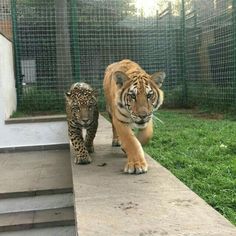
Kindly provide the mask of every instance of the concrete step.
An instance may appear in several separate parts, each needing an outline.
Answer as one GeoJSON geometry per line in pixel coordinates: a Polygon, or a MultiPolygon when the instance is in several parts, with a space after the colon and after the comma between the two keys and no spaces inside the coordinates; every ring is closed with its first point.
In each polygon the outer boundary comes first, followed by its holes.
{"type": "Polygon", "coordinates": [[[68,207],[72,207],[73,205],[73,194],[71,193],[67,193],[65,194],[58,194],[46,195],[30,197],[17,198],[1,199],[0,200],[0,214],[9,213],[19,212],[30,211],[35,211],[39,210],[52,209],[68,207]]]}
{"type": "MultiPolygon", "coordinates": [[[[99,127],[95,141],[95,153],[92,155],[93,161],[90,165],[75,165],[72,160],[72,168],[74,195],[75,218],[77,227],[76,230],[78,235],[83,236],[102,236],[107,235],[118,236],[143,235],[198,236],[236,236],[236,228],[227,220],[199,197],[167,170],[150,157],[146,157],[149,164],[149,170],[146,174],[138,175],[123,174],[123,170],[126,160],[125,154],[118,148],[111,147],[112,134],[111,133],[111,125],[101,116],[99,122],[99,127]]],[[[73,158],[73,150],[71,147],[71,153],[73,158]]]]}
{"type": "Polygon", "coordinates": [[[14,231],[30,229],[35,228],[56,227],[57,226],[70,226],[75,224],[74,217],[74,211],[73,207],[65,207],[67,208],[62,208],[43,210],[33,211],[21,212],[9,213],[1,214],[0,217],[0,232],[10,231],[14,231]]]}
{"type": "Polygon", "coordinates": [[[0,199],[18,198],[30,197],[37,196],[45,195],[62,194],[71,193],[73,192],[73,188],[71,187],[65,187],[67,188],[63,188],[51,189],[53,188],[48,189],[44,189],[28,191],[24,191],[10,192],[4,192],[0,193],[0,199]]]}
{"type": "Polygon", "coordinates": [[[34,229],[24,230],[18,231],[4,232],[0,233],[0,236],[75,236],[76,234],[75,230],[75,226],[66,226],[62,227],[57,227],[34,229]]]}
{"type": "Polygon", "coordinates": [[[49,150],[47,151],[30,151],[26,152],[6,153],[0,153],[0,171],[1,175],[0,182],[0,199],[14,197],[37,196],[37,195],[52,194],[67,193],[72,192],[72,182],[69,150],[49,150]]]}
{"type": "Polygon", "coordinates": [[[30,235],[74,235],[74,215],[72,187],[72,180],[69,150],[45,150],[43,151],[33,151],[10,153],[0,153],[0,171],[1,175],[0,184],[0,230],[1,234],[30,235]],[[61,226],[70,226],[71,228],[65,228],[61,226]],[[46,228],[45,231],[38,228],[46,228]],[[64,233],[60,234],[59,230],[64,233]]]}

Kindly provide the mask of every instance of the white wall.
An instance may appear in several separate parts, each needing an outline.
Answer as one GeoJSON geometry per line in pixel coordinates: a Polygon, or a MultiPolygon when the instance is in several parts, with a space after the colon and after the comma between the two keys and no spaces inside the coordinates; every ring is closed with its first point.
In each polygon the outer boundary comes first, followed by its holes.
{"type": "Polygon", "coordinates": [[[0,36],[0,91],[1,97],[0,99],[3,100],[3,103],[6,104],[3,108],[5,119],[9,118],[12,113],[12,112],[16,110],[16,97],[15,82],[13,66],[13,57],[12,46],[11,42],[1,35],[0,36]]]}
{"type": "Polygon", "coordinates": [[[9,41],[0,34],[0,148],[20,147],[25,146],[51,145],[68,143],[67,129],[67,125],[65,121],[51,122],[45,122],[17,124],[5,124],[5,120],[12,114],[16,107],[16,95],[13,65],[13,59],[12,46],[10,41],[9,41]]]}

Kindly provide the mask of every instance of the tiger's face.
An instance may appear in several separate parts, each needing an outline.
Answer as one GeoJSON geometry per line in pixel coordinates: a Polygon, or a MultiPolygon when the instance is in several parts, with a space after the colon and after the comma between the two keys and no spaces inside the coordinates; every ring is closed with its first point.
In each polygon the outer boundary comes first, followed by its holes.
{"type": "Polygon", "coordinates": [[[145,73],[140,73],[134,76],[130,75],[128,76],[123,72],[116,72],[115,79],[116,77],[116,83],[119,89],[118,97],[117,95],[116,100],[119,113],[120,119],[125,122],[129,120],[129,122],[134,124],[138,128],[145,128],[148,123],[152,117],[154,111],[158,109],[163,102],[163,92],[160,88],[164,80],[165,76],[165,72],[158,72],[151,76],[145,73]]]}
{"type": "Polygon", "coordinates": [[[97,107],[97,99],[96,97],[97,95],[95,91],[79,87],[80,88],[77,87],[70,91],[70,92],[66,93],[66,104],[67,114],[69,114],[69,119],[73,121],[75,123],[85,128],[89,126],[93,121],[94,117],[94,113],[97,107]]]}

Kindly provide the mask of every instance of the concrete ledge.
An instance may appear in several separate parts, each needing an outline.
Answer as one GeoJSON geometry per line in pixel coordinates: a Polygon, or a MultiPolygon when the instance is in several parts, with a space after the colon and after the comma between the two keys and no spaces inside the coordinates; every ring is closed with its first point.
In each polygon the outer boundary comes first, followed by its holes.
{"type": "Polygon", "coordinates": [[[0,192],[0,200],[2,199],[17,198],[26,197],[39,196],[43,195],[60,194],[71,193],[73,192],[73,188],[71,187],[67,187],[63,188],[58,188],[52,189],[54,188],[49,189],[33,190],[24,191],[10,192],[0,192]]]}
{"type": "MultiPolygon", "coordinates": [[[[77,226],[77,234],[81,236],[102,236],[106,235],[119,236],[132,235],[136,236],[155,235],[159,236],[163,235],[180,236],[236,236],[236,228],[221,215],[200,198],[168,171],[149,156],[147,158],[150,168],[147,174],[139,175],[131,175],[123,174],[122,170],[126,160],[125,156],[119,148],[111,148],[111,125],[102,117],[100,117],[98,131],[95,144],[95,152],[93,156],[93,162],[88,165],[75,165],[72,160],[72,168],[74,195],[75,218],[77,226]]],[[[73,149],[71,149],[71,156],[74,157],[73,149]]]]}
{"type": "Polygon", "coordinates": [[[6,120],[5,119],[5,124],[13,124],[28,123],[49,122],[62,121],[66,121],[66,115],[50,115],[46,116],[42,116],[28,117],[14,118],[10,118],[6,120]]]}
{"type": "Polygon", "coordinates": [[[20,152],[33,151],[37,151],[54,150],[62,150],[69,149],[69,144],[67,143],[63,143],[61,144],[56,144],[42,145],[26,146],[12,147],[8,147],[0,148],[0,153],[11,153],[20,152]]]}

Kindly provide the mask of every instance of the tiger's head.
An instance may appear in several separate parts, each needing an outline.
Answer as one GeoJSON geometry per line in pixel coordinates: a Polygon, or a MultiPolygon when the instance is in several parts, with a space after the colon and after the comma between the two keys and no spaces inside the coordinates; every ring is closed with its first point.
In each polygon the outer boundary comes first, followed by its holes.
{"type": "Polygon", "coordinates": [[[70,91],[65,94],[66,100],[66,109],[68,120],[81,126],[85,128],[87,127],[93,122],[94,118],[94,113],[97,108],[97,92],[94,90],[83,87],[78,86],[74,86],[70,91]]]}
{"type": "Polygon", "coordinates": [[[157,72],[152,75],[145,73],[145,71],[136,71],[128,75],[121,71],[117,71],[112,75],[115,80],[118,88],[118,92],[116,98],[116,103],[119,111],[124,117],[127,116],[131,120],[130,123],[132,123],[138,128],[145,128],[147,124],[152,117],[154,111],[158,109],[163,102],[164,97],[163,92],[160,88],[166,76],[164,72],[157,72]]]}

